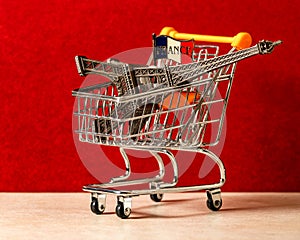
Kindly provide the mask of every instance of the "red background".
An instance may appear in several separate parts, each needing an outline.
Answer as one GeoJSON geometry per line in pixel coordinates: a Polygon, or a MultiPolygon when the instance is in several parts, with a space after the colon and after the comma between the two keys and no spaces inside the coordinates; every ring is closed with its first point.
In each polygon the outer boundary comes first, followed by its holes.
{"type": "MultiPolygon", "coordinates": [[[[154,0],[148,1],[115,1],[66,0],[40,1],[36,0],[18,1],[1,1],[0,0],[0,56],[1,92],[0,96],[1,130],[0,191],[80,191],[82,185],[95,181],[80,161],[73,142],[72,133],[72,110],[74,100],[71,95],[71,90],[80,86],[83,79],[77,75],[73,57],[79,54],[102,60],[128,49],[151,46],[151,35],[154,31],[157,35],[164,26],[171,26],[180,32],[233,36],[240,31],[247,31],[252,35],[254,43],[262,39],[275,40],[280,39],[285,42],[270,55],[256,57],[243,61],[238,65],[227,114],[227,133],[225,145],[221,156],[226,166],[228,180],[223,189],[227,191],[300,191],[299,170],[299,68],[298,64],[299,42],[299,1],[257,1],[245,0],[240,2],[235,0],[195,1],[178,0],[168,1],[154,0]]],[[[192,177],[193,169],[185,174],[186,182],[192,177]]]]}

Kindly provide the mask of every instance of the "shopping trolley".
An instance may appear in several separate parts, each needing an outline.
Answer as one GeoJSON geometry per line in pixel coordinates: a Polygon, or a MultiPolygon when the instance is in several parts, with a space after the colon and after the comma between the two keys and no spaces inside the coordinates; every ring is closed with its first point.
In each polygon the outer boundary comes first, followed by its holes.
{"type": "MultiPolygon", "coordinates": [[[[117,198],[116,215],[121,218],[128,218],[131,213],[132,198],[141,195],[149,195],[154,202],[161,202],[164,193],[207,190],[207,207],[215,212],[222,207],[221,188],[225,182],[225,170],[222,160],[207,147],[216,146],[219,142],[237,61],[259,54],[271,53],[273,48],[282,42],[262,41],[251,47],[251,36],[246,33],[240,33],[234,37],[221,37],[178,33],[172,28],[167,27],[162,30],[159,36],[153,36],[153,51],[151,64],[146,66],[123,63],[113,59],[103,62],[80,56],[75,57],[78,72],[82,76],[93,73],[107,77],[110,81],[81,88],[74,90],[72,94],[76,99],[74,114],[77,124],[75,131],[80,141],[92,144],[105,145],[118,148],[124,160],[125,172],[122,176],[112,176],[111,180],[106,183],[92,184],[84,186],[83,190],[91,193],[91,211],[96,214],[101,214],[105,211],[107,194],[114,194],[117,198]],[[179,174],[178,164],[172,150],[200,153],[210,158],[217,164],[220,176],[219,182],[202,185],[178,186],[179,174]],[[125,151],[129,149],[150,152],[157,162],[158,169],[154,176],[132,179],[132,172],[129,157],[125,151]],[[192,62],[182,64],[174,52],[168,53],[170,45],[184,44],[190,44],[185,53],[191,58],[192,62]],[[194,43],[199,41],[231,43],[232,48],[227,54],[218,56],[219,47],[214,45],[200,45],[194,43]],[[164,155],[169,159],[172,167],[172,180],[164,180],[166,170],[162,156],[164,155]],[[212,128],[217,129],[215,136],[206,137],[211,133],[212,128]],[[212,114],[213,109],[217,109],[219,114],[212,114]],[[133,187],[132,191],[123,188],[129,186],[133,187]]],[[[178,47],[178,53],[184,52],[178,47]]]]}

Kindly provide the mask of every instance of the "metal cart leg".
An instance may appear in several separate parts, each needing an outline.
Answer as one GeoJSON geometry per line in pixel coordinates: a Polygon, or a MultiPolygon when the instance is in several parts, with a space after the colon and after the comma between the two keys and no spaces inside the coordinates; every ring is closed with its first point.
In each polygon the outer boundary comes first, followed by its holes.
{"type": "Polygon", "coordinates": [[[211,187],[214,189],[215,188],[219,188],[224,185],[226,178],[225,168],[223,163],[219,157],[215,154],[209,150],[207,149],[199,148],[197,152],[201,153],[209,157],[210,158],[218,165],[220,174],[220,181],[215,187],[211,187]]]}
{"type": "Polygon", "coordinates": [[[159,186],[162,188],[170,187],[174,187],[178,182],[178,166],[176,160],[174,156],[171,151],[166,150],[162,150],[161,152],[167,155],[169,158],[171,162],[173,169],[173,179],[171,183],[163,183],[159,186]]]}
{"type": "Polygon", "coordinates": [[[122,156],[123,157],[126,169],[126,171],[124,175],[117,177],[112,178],[111,181],[112,182],[118,182],[123,181],[129,178],[131,174],[131,169],[130,162],[126,153],[124,149],[122,148],[119,149],[122,156]]]}
{"type": "MultiPolygon", "coordinates": [[[[178,182],[178,175],[179,177],[178,170],[178,166],[176,160],[174,156],[171,151],[165,150],[153,150],[151,151],[154,156],[160,156],[156,153],[159,153],[164,154],[168,156],[171,162],[173,170],[173,177],[172,182],[168,183],[167,182],[163,182],[155,181],[150,183],[150,189],[156,189],[163,188],[174,187],[178,182]]],[[[162,167],[164,167],[163,162],[160,163],[162,163],[162,167]]]]}
{"type": "Polygon", "coordinates": [[[161,180],[161,178],[162,180],[165,174],[165,167],[161,157],[160,156],[157,152],[150,151],[150,152],[155,158],[158,164],[159,168],[159,172],[157,176],[156,177],[156,178],[161,180]]]}
{"type": "Polygon", "coordinates": [[[207,201],[206,203],[208,208],[213,211],[218,211],[222,206],[221,190],[220,187],[224,185],[226,179],[225,168],[223,163],[219,157],[212,152],[206,149],[199,149],[201,150],[200,152],[206,155],[212,159],[218,165],[220,172],[220,180],[219,184],[212,185],[212,187],[211,189],[207,189],[206,194],[207,192],[207,201]]]}
{"type": "MultiPolygon", "coordinates": [[[[176,160],[174,156],[170,151],[164,150],[154,150],[156,151],[152,151],[152,156],[153,154],[156,158],[158,157],[161,159],[158,153],[164,154],[168,156],[171,162],[173,169],[173,179],[171,183],[168,183],[160,181],[151,182],[150,185],[150,189],[154,189],[157,190],[169,187],[173,187],[177,184],[178,180],[178,166],[176,160]]],[[[152,193],[154,194],[150,194],[150,198],[155,202],[159,202],[161,201],[163,197],[163,193],[152,193]]]]}

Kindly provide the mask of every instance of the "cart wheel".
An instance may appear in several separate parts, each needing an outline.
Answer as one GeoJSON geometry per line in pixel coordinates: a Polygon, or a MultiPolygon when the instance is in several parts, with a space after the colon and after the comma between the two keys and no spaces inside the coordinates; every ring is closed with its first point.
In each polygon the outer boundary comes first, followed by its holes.
{"type": "Polygon", "coordinates": [[[128,218],[129,217],[131,213],[131,209],[127,207],[128,208],[124,209],[124,203],[122,202],[118,202],[117,206],[116,207],[116,215],[121,218],[124,219],[128,218]]]}
{"type": "Polygon", "coordinates": [[[163,194],[150,194],[151,201],[152,200],[155,202],[161,202],[161,201],[163,198],[163,194]]]}
{"type": "Polygon", "coordinates": [[[222,199],[214,201],[210,199],[207,199],[207,206],[210,210],[214,211],[218,211],[222,206],[222,199]]]}
{"type": "Polygon", "coordinates": [[[99,207],[99,203],[97,198],[96,197],[92,197],[92,202],[91,200],[90,208],[93,213],[97,215],[99,215],[103,213],[105,209],[105,207],[106,206],[102,205],[99,207]]]}
{"type": "Polygon", "coordinates": [[[221,190],[219,189],[215,189],[213,190],[208,190],[207,193],[207,201],[206,203],[208,208],[213,211],[218,211],[222,206],[221,190]]]}

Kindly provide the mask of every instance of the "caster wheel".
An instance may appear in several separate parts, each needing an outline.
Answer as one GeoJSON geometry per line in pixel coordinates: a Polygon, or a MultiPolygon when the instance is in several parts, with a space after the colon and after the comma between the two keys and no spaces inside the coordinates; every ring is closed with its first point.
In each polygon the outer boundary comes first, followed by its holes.
{"type": "Polygon", "coordinates": [[[152,200],[155,202],[161,202],[161,201],[163,198],[163,194],[150,194],[151,201],[152,200]]]}
{"type": "Polygon", "coordinates": [[[213,201],[212,199],[207,199],[207,206],[210,210],[214,211],[218,211],[222,206],[222,199],[213,201]]]}
{"type": "Polygon", "coordinates": [[[96,197],[92,197],[92,202],[91,200],[90,208],[93,213],[97,215],[99,215],[103,213],[105,209],[104,205],[101,205],[99,208],[99,203],[97,198],[96,197]]]}
{"type": "Polygon", "coordinates": [[[124,209],[124,204],[121,202],[119,202],[116,207],[116,215],[122,219],[125,219],[129,217],[131,213],[131,209],[129,208],[124,209]]]}

